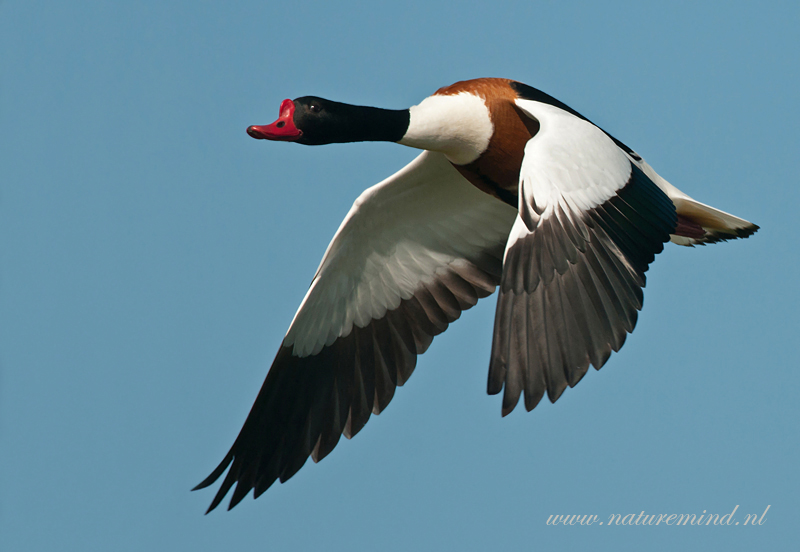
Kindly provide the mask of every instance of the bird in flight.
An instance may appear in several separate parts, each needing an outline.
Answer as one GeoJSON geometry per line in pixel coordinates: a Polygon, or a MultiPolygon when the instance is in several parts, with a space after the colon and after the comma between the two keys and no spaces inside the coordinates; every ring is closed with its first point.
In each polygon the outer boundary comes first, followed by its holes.
{"type": "Polygon", "coordinates": [[[512,412],[522,396],[526,410],[532,410],[545,394],[554,403],[567,387],[575,386],[591,365],[599,369],[632,331],[642,304],[646,270],[667,241],[688,246],[751,236],[759,226],[693,200],[657,174],[637,153],[574,110],[538,89],[507,79],[485,78],[455,83],[441,89],[410,109],[392,110],[346,104],[315,97],[283,100],[275,123],[246,129],[251,138],[315,145],[365,141],[388,141],[424,150],[409,166],[363,192],[356,200],[329,245],[239,435],[219,466],[196,489],[208,487],[228,471],[208,510],[216,508],[235,484],[229,510],[252,490],[257,498],[277,480],[287,481],[311,458],[317,462],[329,454],[343,435],[349,439],[362,429],[372,413],[380,414],[414,370],[417,358],[462,313],[499,288],[488,377],[488,393],[502,393],[502,415],[512,412]]]}

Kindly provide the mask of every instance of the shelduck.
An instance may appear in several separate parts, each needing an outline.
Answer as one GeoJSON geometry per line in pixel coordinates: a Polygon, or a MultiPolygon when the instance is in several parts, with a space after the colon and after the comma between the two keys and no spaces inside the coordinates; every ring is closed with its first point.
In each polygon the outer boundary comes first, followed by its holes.
{"type": "Polygon", "coordinates": [[[336,233],[291,324],[243,428],[223,461],[196,489],[208,487],[230,468],[209,508],[213,511],[236,483],[229,510],[253,490],[256,498],[278,480],[285,482],[303,466],[309,455],[316,463],[332,451],[343,433],[349,439],[362,429],[372,413],[380,414],[414,370],[418,355],[463,312],[499,288],[488,380],[489,394],[503,392],[502,415],[510,413],[523,395],[526,410],[532,410],[546,393],[552,402],[581,379],[591,363],[598,370],[623,343],[636,324],[647,268],[666,241],[689,246],[751,236],[759,226],[695,201],[662,178],[634,151],[571,108],[535,88],[507,79],[483,78],[446,86],[410,109],[390,110],[344,104],[310,96],[282,102],[276,122],[246,129],[253,138],[311,145],[366,141],[389,141],[424,150],[411,164],[359,195],[336,233]]]}

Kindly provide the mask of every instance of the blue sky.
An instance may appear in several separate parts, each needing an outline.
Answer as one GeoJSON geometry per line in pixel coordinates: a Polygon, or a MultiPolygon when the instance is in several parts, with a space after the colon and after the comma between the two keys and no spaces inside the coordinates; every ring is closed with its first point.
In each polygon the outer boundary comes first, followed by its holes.
{"type": "Polygon", "coordinates": [[[796,2],[673,2],[369,2],[112,3],[2,2],[0,10],[0,544],[4,550],[289,550],[786,549],[798,539],[800,377],[795,360],[798,329],[797,179],[800,9],[796,2]],[[636,149],[667,179],[699,200],[753,221],[763,228],[749,240],[692,249],[669,245],[651,267],[638,327],[618,354],[557,401],[500,418],[500,398],[485,395],[494,300],[486,299],[437,339],[387,410],[318,465],[309,463],[293,479],[230,511],[202,516],[214,492],[189,492],[222,458],[236,435],[329,240],[359,192],[410,162],[417,152],[394,144],[347,144],[312,148],[251,140],[244,129],[275,120],[281,100],[311,94],[345,102],[391,108],[409,107],[447,83],[483,76],[509,77],[549,92],[636,149]],[[737,520],[771,506],[763,525],[755,527],[550,527],[548,515],[573,514],[728,513],[738,504],[737,520]]]}

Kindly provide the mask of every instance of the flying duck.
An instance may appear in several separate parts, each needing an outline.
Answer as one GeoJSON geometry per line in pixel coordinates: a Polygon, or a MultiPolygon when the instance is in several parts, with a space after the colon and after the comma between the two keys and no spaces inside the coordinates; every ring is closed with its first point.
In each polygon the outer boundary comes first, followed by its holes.
{"type": "Polygon", "coordinates": [[[590,364],[599,370],[635,327],[648,267],[667,241],[686,246],[749,237],[759,226],[693,200],[657,174],[637,153],[571,108],[535,88],[507,79],[486,78],[460,82],[441,89],[410,109],[391,110],[345,104],[316,97],[283,100],[275,123],[246,129],[252,138],[312,145],[366,141],[389,141],[424,150],[411,164],[360,194],[331,241],[240,433],[219,466],[196,489],[208,487],[230,468],[209,508],[213,511],[236,483],[229,510],[252,490],[257,498],[277,480],[285,483],[311,457],[316,463],[331,452],[343,435],[349,439],[362,429],[372,413],[380,414],[414,370],[418,355],[463,312],[499,288],[488,378],[488,394],[503,393],[502,415],[512,412],[521,397],[528,412],[547,394],[552,403],[584,376],[590,364]]]}

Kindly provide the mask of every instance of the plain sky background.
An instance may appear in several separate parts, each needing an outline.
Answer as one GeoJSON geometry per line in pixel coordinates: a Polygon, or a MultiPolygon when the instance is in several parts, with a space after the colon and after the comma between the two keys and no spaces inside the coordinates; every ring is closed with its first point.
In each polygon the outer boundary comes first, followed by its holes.
{"type": "Polygon", "coordinates": [[[797,208],[798,204],[800,3],[787,2],[444,2],[268,1],[241,2],[4,2],[0,3],[0,547],[5,551],[280,550],[795,550],[800,532],[798,310],[797,208]],[[485,76],[510,77],[553,94],[641,153],[662,175],[697,199],[751,220],[763,228],[748,240],[690,249],[669,244],[650,269],[639,326],[600,372],[592,371],[557,402],[500,418],[500,398],[485,395],[494,298],[486,299],[438,338],[386,411],[319,464],[308,463],[293,479],[232,510],[203,515],[215,491],[189,492],[214,468],[234,440],[327,244],[358,193],[407,164],[418,152],[393,144],[348,144],[313,148],[249,139],[246,126],[273,122],[283,99],[313,94],[347,103],[405,108],[454,81],[485,76]],[[710,513],[727,514],[738,504],[737,520],[771,506],[762,527],[546,527],[550,514],[710,513]]]}

